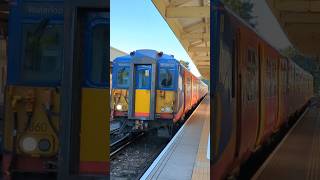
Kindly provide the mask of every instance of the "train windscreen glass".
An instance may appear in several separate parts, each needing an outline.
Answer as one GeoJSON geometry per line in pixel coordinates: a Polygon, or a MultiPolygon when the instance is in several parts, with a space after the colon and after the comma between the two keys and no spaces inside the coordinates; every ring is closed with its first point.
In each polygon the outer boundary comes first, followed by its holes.
{"type": "Polygon", "coordinates": [[[129,67],[120,67],[119,71],[118,69],[117,78],[117,86],[125,88],[127,88],[129,84],[129,67]]]}
{"type": "Polygon", "coordinates": [[[106,24],[100,24],[95,26],[92,30],[92,60],[90,76],[91,82],[92,82],[96,84],[106,84],[107,80],[107,65],[108,59],[107,59],[109,51],[109,49],[107,49],[109,45],[107,39],[109,38],[108,34],[109,34],[108,29],[106,24]]]}
{"type": "Polygon", "coordinates": [[[24,82],[41,83],[59,82],[61,77],[61,67],[63,51],[63,25],[57,24],[49,24],[48,20],[43,20],[37,24],[23,24],[23,53],[21,58],[22,60],[22,68],[21,75],[20,79],[24,82]]]}
{"type": "Polygon", "coordinates": [[[161,89],[164,89],[173,88],[173,84],[174,70],[162,68],[160,70],[159,83],[160,83],[159,85],[161,89]]]}

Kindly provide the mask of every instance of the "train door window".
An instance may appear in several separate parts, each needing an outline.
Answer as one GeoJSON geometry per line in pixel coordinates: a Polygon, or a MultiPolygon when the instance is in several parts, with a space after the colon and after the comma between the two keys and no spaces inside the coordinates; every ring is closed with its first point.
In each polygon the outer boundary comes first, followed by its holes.
{"type": "Polygon", "coordinates": [[[232,96],[234,99],[235,95],[235,76],[236,66],[235,68],[236,62],[236,47],[235,40],[233,40],[232,49],[232,96]]]}
{"type": "Polygon", "coordinates": [[[129,86],[129,67],[122,67],[118,70],[117,75],[117,84],[115,86],[126,88],[129,86]]]}
{"type": "Polygon", "coordinates": [[[173,88],[174,72],[174,71],[175,70],[171,69],[160,68],[159,79],[160,80],[159,83],[159,87],[162,89],[168,89],[173,88]]]}
{"type": "Polygon", "coordinates": [[[248,49],[247,54],[247,77],[248,81],[246,87],[247,96],[247,100],[250,101],[256,99],[257,93],[257,84],[256,80],[257,80],[256,74],[257,68],[256,58],[256,54],[254,50],[252,49],[248,49]]]}
{"type": "Polygon", "coordinates": [[[23,24],[23,53],[21,58],[22,60],[22,69],[20,79],[24,82],[30,82],[43,83],[48,82],[50,83],[59,82],[61,75],[61,66],[63,51],[63,25],[59,24],[49,24],[49,19],[44,19],[36,24],[23,24]]]}
{"type": "Polygon", "coordinates": [[[107,48],[109,45],[107,40],[109,37],[109,30],[107,27],[107,25],[102,23],[94,26],[91,31],[91,35],[92,50],[91,59],[92,59],[90,68],[90,73],[89,78],[91,82],[92,83],[96,85],[106,85],[107,83],[107,67],[108,59],[107,59],[109,51],[107,48]]]}
{"type": "MultiPolygon", "coordinates": [[[[151,72],[150,73],[151,69],[151,66],[149,65],[150,67],[146,66],[148,67],[140,67],[142,68],[138,67],[137,69],[136,76],[137,74],[136,79],[136,89],[150,89],[151,81],[151,76],[150,78],[151,72]]],[[[143,66],[142,64],[141,66],[143,66]]]]}
{"type": "Polygon", "coordinates": [[[186,89],[186,95],[191,95],[191,80],[189,76],[187,76],[186,79],[186,86],[187,84],[186,89]]]}

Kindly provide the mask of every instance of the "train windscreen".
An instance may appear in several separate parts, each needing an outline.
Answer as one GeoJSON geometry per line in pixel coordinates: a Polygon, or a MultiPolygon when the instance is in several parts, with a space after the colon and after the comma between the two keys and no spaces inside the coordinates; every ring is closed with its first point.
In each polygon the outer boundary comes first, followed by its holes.
{"type": "Polygon", "coordinates": [[[170,89],[174,87],[174,70],[172,69],[160,68],[159,79],[159,85],[160,89],[170,89]]]}
{"type": "Polygon", "coordinates": [[[129,67],[120,67],[120,68],[117,73],[117,86],[120,87],[124,88],[128,88],[129,84],[129,67]]]}
{"type": "Polygon", "coordinates": [[[100,24],[95,26],[92,30],[92,55],[91,53],[92,59],[90,78],[91,82],[95,83],[96,84],[106,84],[107,80],[107,66],[109,49],[107,49],[109,45],[107,39],[108,37],[109,39],[109,31],[106,25],[104,24],[100,24]]]}
{"type": "Polygon", "coordinates": [[[21,58],[22,62],[21,81],[26,82],[38,83],[59,82],[61,78],[61,67],[63,51],[63,25],[57,24],[49,24],[49,20],[43,20],[37,24],[24,24],[23,29],[23,53],[21,58]]]}

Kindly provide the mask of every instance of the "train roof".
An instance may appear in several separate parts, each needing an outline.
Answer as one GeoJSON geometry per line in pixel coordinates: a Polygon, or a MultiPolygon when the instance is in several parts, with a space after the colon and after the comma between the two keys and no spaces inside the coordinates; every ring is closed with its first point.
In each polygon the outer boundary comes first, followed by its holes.
{"type": "Polygon", "coordinates": [[[250,29],[252,31],[263,41],[269,46],[275,50],[276,50],[278,54],[284,58],[286,58],[292,62],[292,63],[306,74],[312,75],[311,74],[311,73],[307,71],[296,63],[291,59],[283,54],[279,49],[274,46],[261,35],[256,29],[251,26],[238,15],[234,12],[228,7],[223,3],[222,3],[224,10],[238,20],[246,27],[250,29]]]}
{"type": "Polygon", "coordinates": [[[146,57],[156,60],[154,61],[165,60],[174,61],[177,63],[179,63],[180,62],[176,59],[175,59],[173,55],[164,54],[164,53],[159,51],[148,49],[140,49],[142,50],[137,50],[130,53],[130,55],[122,56],[118,57],[113,61],[114,63],[121,62],[129,62],[133,59],[132,58],[146,57]]]}

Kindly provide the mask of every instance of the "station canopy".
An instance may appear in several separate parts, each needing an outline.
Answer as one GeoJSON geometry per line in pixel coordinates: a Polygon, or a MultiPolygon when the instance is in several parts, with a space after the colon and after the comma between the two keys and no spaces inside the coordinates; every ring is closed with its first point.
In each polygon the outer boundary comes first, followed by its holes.
{"type": "Polygon", "coordinates": [[[282,28],[287,35],[292,44],[303,53],[308,55],[315,56],[320,56],[320,0],[266,0],[270,8],[280,24],[282,28]]]}
{"type": "Polygon", "coordinates": [[[7,35],[7,30],[8,14],[9,14],[8,1],[0,0],[0,35],[7,35]]]}
{"type": "Polygon", "coordinates": [[[154,4],[160,13],[174,33],[194,63],[197,67],[201,74],[205,79],[210,79],[210,4],[210,0],[152,0],[154,4]]]}

